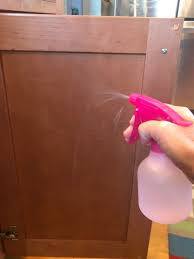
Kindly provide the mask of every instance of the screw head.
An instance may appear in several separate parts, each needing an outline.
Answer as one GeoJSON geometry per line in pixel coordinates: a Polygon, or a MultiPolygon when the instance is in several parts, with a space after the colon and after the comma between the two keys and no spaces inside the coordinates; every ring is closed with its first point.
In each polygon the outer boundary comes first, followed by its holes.
{"type": "Polygon", "coordinates": [[[179,30],[180,26],[180,24],[176,23],[175,23],[172,28],[175,32],[176,31],[179,30]]]}
{"type": "Polygon", "coordinates": [[[161,51],[162,54],[167,54],[168,50],[167,48],[162,48],[161,51]]]}

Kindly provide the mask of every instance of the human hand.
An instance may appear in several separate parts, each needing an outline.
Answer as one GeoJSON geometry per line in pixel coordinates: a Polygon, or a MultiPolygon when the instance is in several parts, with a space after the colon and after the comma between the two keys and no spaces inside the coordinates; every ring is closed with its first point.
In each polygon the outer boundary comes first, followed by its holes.
{"type": "MultiPolygon", "coordinates": [[[[138,129],[140,137],[141,142],[148,145],[151,139],[155,140],[159,145],[160,147],[166,154],[185,174],[194,184],[194,124],[188,127],[184,127],[165,121],[148,121],[140,125],[138,129]]],[[[188,108],[176,106],[168,105],[178,113],[185,119],[190,121],[194,123],[194,116],[188,108]]],[[[126,141],[128,142],[133,128],[134,120],[133,116],[130,122],[130,126],[125,130],[123,134],[126,141]]]]}

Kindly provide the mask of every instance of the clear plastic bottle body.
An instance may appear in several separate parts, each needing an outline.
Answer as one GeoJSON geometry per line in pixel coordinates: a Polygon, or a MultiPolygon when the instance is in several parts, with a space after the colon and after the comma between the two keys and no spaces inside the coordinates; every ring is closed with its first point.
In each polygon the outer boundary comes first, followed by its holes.
{"type": "Polygon", "coordinates": [[[192,185],[191,183],[179,168],[177,168],[169,158],[163,153],[159,153],[151,151],[148,157],[141,162],[138,169],[138,191],[139,207],[142,212],[146,217],[155,222],[163,224],[173,224],[182,221],[188,217],[192,209],[192,185]]]}

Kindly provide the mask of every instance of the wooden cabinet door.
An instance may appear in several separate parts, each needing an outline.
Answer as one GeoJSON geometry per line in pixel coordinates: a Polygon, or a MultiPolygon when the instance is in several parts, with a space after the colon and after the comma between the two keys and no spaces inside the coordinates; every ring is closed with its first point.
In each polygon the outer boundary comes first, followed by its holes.
{"type": "Polygon", "coordinates": [[[0,134],[1,146],[0,175],[3,180],[0,197],[3,213],[0,217],[0,223],[3,228],[16,225],[18,233],[18,240],[3,240],[6,253],[12,255],[94,257],[113,257],[146,258],[151,223],[139,212],[137,202],[136,171],[139,162],[145,154],[140,145],[128,145],[123,141],[122,133],[132,114],[132,108],[128,103],[126,98],[119,97],[135,92],[139,92],[159,98],[163,101],[170,102],[176,79],[176,68],[182,24],[181,19],[148,19],[118,18],[30,16],[0,15],[0,48],[1,52],[0,89],[0,114],[1,126],[0,134]],[[167,48],[167,53],[162,55],[162,48],[167,48]]]}

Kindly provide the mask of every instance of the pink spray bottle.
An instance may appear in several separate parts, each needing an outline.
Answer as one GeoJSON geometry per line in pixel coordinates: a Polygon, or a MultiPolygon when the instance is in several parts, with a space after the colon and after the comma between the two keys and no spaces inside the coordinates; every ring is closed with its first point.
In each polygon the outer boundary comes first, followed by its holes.
{"type": "MultiPolygon", "coordinates": [[[[177,168],[171,160],[165,155],[155,141],[151,141],[151,150],[148,157],[142,161],[138,168],[138,197],[139,207],[143,214],[152,221],[164,224],[173,224],[182,221],[188,217],[192,209],[192,184],[179,168],[177,168]]],[[[129,102],[136,106],[135,113],[134,112],[135,119],[133,129],[130,138],[129,143],[134,143],[139,139],[138,128],[141,123],[151,120],[162,120],[171,122],[184,127],[189,126],[193,123],[185,120],[178,114],[168,106],[155,99],[137,94],[133,94],[129,96],[129,102]]]]}

